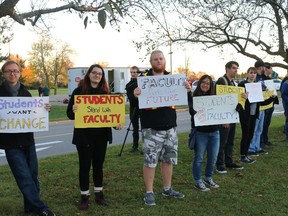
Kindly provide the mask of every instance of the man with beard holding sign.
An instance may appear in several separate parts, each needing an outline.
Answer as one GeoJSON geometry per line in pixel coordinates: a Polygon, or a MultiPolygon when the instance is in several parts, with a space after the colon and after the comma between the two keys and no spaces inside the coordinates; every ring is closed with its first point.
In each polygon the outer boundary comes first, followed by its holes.
{"type": "MultiPolygon", "coordinates": [[[[164,189],[163,190],[162,195],[176,198],[184,198],[185,195],[172,189],[171,185],[173,169],[173,164],[177,165],[178,147],[178,139],[176,131],[176,111],[174,107],[154,107],[152,108],[140,109],[140,118],[141,122],[143,146],[144,162],[143,173],[146,190],[144,200],[146,205],[156,205],[155,200],[155,196],[153,190],[153,185],[155,173],[155,169],[159,159],[161,162],[161,171],[164,189]]],[[[166,62],[163,52],[159,50],[156,50],[151,53],[150,62],[152,69],[148,70],[147,76],[169,75],[169,73],[165,70],[166,62]]],[[[138,86],[134,91],[134,94],[136,98],[141,94],[141,90],[138,86]]],[[[190,93],[191,87],[187,81],[185,83],[185,87],[190,93]]]]}

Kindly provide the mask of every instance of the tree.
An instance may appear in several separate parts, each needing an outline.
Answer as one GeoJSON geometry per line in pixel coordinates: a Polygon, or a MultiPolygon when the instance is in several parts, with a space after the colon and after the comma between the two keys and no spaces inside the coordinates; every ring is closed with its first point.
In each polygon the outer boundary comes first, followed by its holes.
{"type": "Polygon", "coordinates": [[[32,45],[32,49],[29,53],[29,62],[30,66],[36,73],[40,83],[48,86],[48,88],[54,87],[54,94],[57,94],[57,90],[59,82],[63,84],[67,84],[67,71],[69,67],[73,67],[72,61],[70,60],[70,56],[75,53],[68,44],[57,42],[53,42],[49,35],[43,34],[38,42],[32,45]]]}
{"type": "Polygon", "coordinates": [[[284,0],[232,0],[228,1],[220,0],[186,0],[180,1],[168,0],[142,1],[134,1],[134,7],[130,7],[130,13],[137,13],[139,16],[136,21],[137,26],[142,29],[144,37],[139,41],[134,41],[138,49],[145,47],[150,51],[161,44],[170,42],[183,44],[188,42],[193,44],[202,45],[203,49],[218,48],[223,52],[222,48],[228,46],[232,47],[235,51],[247,57],[257,60],[264,58],[268,58],[274,67],[279,67],[288,69],[288,46],[287,42],[288,26],[288,1],[284,0]],[[151,24],[147,26],[147,18],[151,24]]]}

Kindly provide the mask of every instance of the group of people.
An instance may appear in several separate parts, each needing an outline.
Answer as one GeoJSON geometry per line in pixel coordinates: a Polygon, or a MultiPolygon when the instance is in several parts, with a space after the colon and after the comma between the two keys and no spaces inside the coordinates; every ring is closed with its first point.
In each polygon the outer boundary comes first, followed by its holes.
{"type": "Polygon", "coordinates": [[[49,96],[50,90],[46,84],[44,88],[43,88],[41,84],[40,84],[38,88],[38,96],[40,97],[45,96],[49,96]]]}
{"type": "MultiPolygon", "coordinates": [[[[161,172],[163,184],[162,196],[184,199],[184,194],[175,190],[172,186],[173,165],[177,165],[178,153],[178,139],[176,129],[177,125],[176,121],[177,117],[175,107],[156,107],[139,110],[137,98],[141,95],[141,90],[137,85],[137,79],[139,72],[139,67],[131,67],[131,81],[126,86],[127,93],[130,103],[130,116],[133,127],[133,143],[132,152],[137,152],[139,147],[139,127],[138,123],[140,119],[143,146],[142,153],[144,158],[143,175],[145,187],[144,201],[146,205],[156,205],[156,199],[153,185],[157,163],[161,160],[161,172]]],[[[194,120],[193,97],[215,95],[215,88],[211,76],[205,75],[200,78],[196,89],[192,94],[189,82],[185,82],[191,119],[191,126],[196,128],[196,138],[195,151],[192,170],[196,188],[202,191],[207,191],[211,188],[218,188],[219,186],[212,178],[215,167],[218,173],[227,173],[226,167],[240,170],[244,168],[233,161],[233,148],[236,124],[195,126],[194,120]],[[207,152],[207,160],[204,178],[203,181],[201,171],[205,152],[207,152]]],[[[5,149],[7,160],[18,186],[24,197],[24,209],[26,213],[34,212],[40,215],[55,215],[40,198],[38,176],[37,158],[33,133],[0,133],[0,148],[5,149]]],[[[108,127],[100,128],[74,128],[72,143],[76,145],[79,161],[79,175],[80,195],[79,210],[85,210],[89,208],[90,191],[89,186],[89,175],[92,164],[95,203],[99,205],[107,205],[103,190],[103,167],[108,143],[112,143],[112,128],[108,127]]],[[[267,153],[260,146],[260,139],[265,144],[271,144],[268,140],[268,136],[264,132],[265,120],[261,120],[259,106],[275,101],[274,96],[261,103],[251,103],[246,100],[245,109],[239,106],[235,107],[239,111],[242,134],[240,156],[240,163],[252,163],[256,161],[249,157],[267,153]]],[[[67,108],[67,118],[74,120],[78,107],[74,102],[74,95],[110,94],[109,88],[103,68],[97,64],[92,64],[77,87],[73,92],[67,108]]],[[[5,80],[0,87],[0,96],[15,97],[32,96],[19,81],[20,75],[20,68],[17,62],[7,61],[1,69],[5,80]]],[[[146,76],[170,75],[165,69],[166,61],[163,52],[155,49],[151,54],[150,59],[151,69],[147,72],[146,76]]],[[[238,85],[243,87],[246,82],[253,82],[266,79],[264,76],[270,77],[265,72],[269,65],[257,61],[254,67],[249,68],[247,72],[247,79],[238,85]],[[262,78],[257,80],[258,75],[262,78]]],[[[232,61],[225,64],[226,74],[218,79],[216,85],[236,85],[232,79],[236,76],[239,65],[237,62],[232,61]]],[[[247,99],[249,92],[244,92],[241,96],[247,99]]],[[[48,111],[52,108],[47,103],[44,108],[48,111]]],[[[119,125],[113,129],[121,129],[123,125],[119,125]]],[[[269,128],[271,118],[266,120],[269,128]]]]}

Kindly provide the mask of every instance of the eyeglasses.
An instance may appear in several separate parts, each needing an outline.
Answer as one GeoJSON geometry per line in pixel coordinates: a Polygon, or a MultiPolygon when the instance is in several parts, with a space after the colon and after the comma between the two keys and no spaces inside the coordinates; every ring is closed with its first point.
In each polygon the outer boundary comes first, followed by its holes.
{"type": "Polygon", "coordinates": [[[102,76],[102,72],[100,72],[92,71],[91,74],[94,75],[102,76]]]}
{"type": "Polygon", "coordinates": [[[202,85],[210,86],[210,82],[201,82],[202,85]]]}
{"type": "Polygon", "coordinates": [[[18,70],[7,70],[3,72],[7,74],[12,74],[16,75],[20,73],[20,71],[18,70]]]}

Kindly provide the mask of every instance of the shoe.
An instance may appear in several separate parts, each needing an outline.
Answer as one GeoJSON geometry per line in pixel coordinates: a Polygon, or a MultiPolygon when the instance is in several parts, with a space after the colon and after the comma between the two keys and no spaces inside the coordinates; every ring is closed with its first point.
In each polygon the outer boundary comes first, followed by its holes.
{"type": "Polygon", "coordinates": [[[185,197],[185,195],[180,192],[178,192],[174,190],[171,188],[169,190],[163,191],[162,195],[166,196],[170,196],[175,198],[179,198],[180,199],[185,197]]]}
{"type": "Polygon", "coordinates": [[[274,145],[269,141],[264,145],[270,146],[274,145]]]}
{"type": "Polygon", "coordinates": [[[259,154],[263,155],[267,155],[268,153],[268,152],[262,149],[263,150],[258,151],[259,154]]]}
{"type": "Polygon", "coordinates": [[[151,193],[145,193],[144,200],[145,204],[148,205],[152,206],[156,205],[155,200],[155,196],[153,192],[149,192],[151,193]]]}
{"type": "Polygon", "coordinates": [[[48,209],[44,210],[38,215],[41,216],[55,216],[57,215],[48,209]]]}
{"type": "Polygon", "coordinates": [[[230,164],[226,164],[226,168],[234,169],[238,170],[242,170],[245,168],[242,166],[236,164],[236,163],[232,163],[230,164]]]}
{"type": "Polygon", "coordinates": [[[220,167],[216,167],[216,171],[221,174],[226,174],[227,172],[227,170],[222,166],[218,166],[220,167]]]}
{"type": "Polygon", "coordinates": [[[104,197],[103,191],[98,191],[100,192],[95,192],[95,200],[96,204],[106,206],[108,205],[107,202],[104,197]]]}
{"type": "Polygon", "coordinates": [[[132,148],[130,151],[130,153],[134,153],[138,152],[138,149],[136,148],[132,148]]]}
{"type": "Polygon", "coordinates": [[[212,180],[213,179],[207,180],[204,179],[203,181],[204,183],[205,184],[211,188],[219,188],[219,185],[212,180]]]}
{"type": "Polygon", "coordinates": [[[242,157],[238,160],[243,163],[252,164],[256,162],[257,161],[246,156],[242,157]]]}
{"type": "Polygon", "coordinates": [[[89,205],[89,195],[81,195],[81,198],[79,208],[81,210],[87,210],[89,205]]]}
{"type": "Polygon", "coordinates": [[[195,188],[201,191],[205,191],[204,192],[211,190],[208,188],[207,188],[203,182],[199,182],[201,183],[196,183],[194,186],[195,188]]]}
{"type": "Polygon", "coordinates": [[[260,155],[256,152],[248,152],[248,156],[252,156],[257,157],[260,155]]]}

